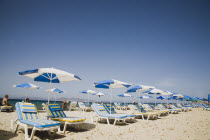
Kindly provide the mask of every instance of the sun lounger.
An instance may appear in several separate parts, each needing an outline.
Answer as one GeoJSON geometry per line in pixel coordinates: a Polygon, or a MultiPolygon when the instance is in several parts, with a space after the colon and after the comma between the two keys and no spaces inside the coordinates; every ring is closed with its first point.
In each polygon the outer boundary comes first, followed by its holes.
{"type": "Polygon", "coordinates": [[[154,108],[156,109],[152,108],[149,104],[143,104],[142,106],[138,105],[141,109],[141,107],[144,109],[149,112],[155,112],[160,114],[160,116],[165,116],[169,114],[169,111],[167,110],[161,110],[156,107],[154,108]]]}
{"type": "Polygon", "coordinates": [[[60,106],[61,105],[55,104],[50,104],[48,107],[48,116],[46,116],[52,119],[50,120],[59,121],[60,123],[64,123],[64,127],[62,132],[60,128],[59,129],[59,133],[64,133],[65,135],[66,128],[68,124],[74,124],[85,123],[83,122],[87,119],[86,118],[80,117],[67,117],[66,115],[60,106]]]}
{"type": "Polygon", "coordinates": [[[135,105],[128,105],[128,106],[132,111],[135,115],[140,116],[141,116],[144,121],[146,116],[148,121],[150,118],[157,119],[159,115],[158,113],[150,112],[143,112],[135,105]]]}
{"type": "Polygon", "coordinates": [[[111,110],[111,114],[117,114],[117,112],[116,112],[114,107],[112,106],[109,105],[111,104],[103,104],[104,107],[109,114],[110,114],[110,110],[111,110]]]}
{"type": "Polygon", "coordinates": [[[203,110],[210,110],[210,107],[204,104],[202,104],[203,108],[203,110]]]}
{"type": "MultiPolygon", "coordinates": [[[[116,112],[114,107],[112,106],[110,107],[110,104],[103,104],[104,108],[106,109],[108,113],[110,113],[110,109],[111,109],[111,114],[120,114],[118,113],[116,112]]],[[[123,113],[123,115],[127,115],[127,117],[134,118],[135,118],[136,115],[130,114],[125,114],[123,113]]],[[[120,115],[121,114],[122,114],[121,112],[120,115]]]]}
{"type": "Polygon", "coordinates": [[[142,103],[138,103],[139,107],[140,106],[144,105],[142,103]]]}
{"type": "Polygon", "coordinates": [[[119,114],[109,114],[109,113],[105,108],[103,105],[97,104],[93,104],[91,105],[93,109],[97,114],[98,120],[99,121],[100,119],[104,119],[102,118],[106,119],[108,124],[110,124],[109,121],[109,119],[114,119],[114,124],[112,125],[116,125],[117,120],[118,121],[122,121],[126,122],[125,121],[128,117],[127,115],[119,114]]]}
{"type": "Polygon", "coordinates": [[[190,108],[189,107],[185,107],[183,106],[179,103],[178,103],[175,105],[179,108],[183,108],[185,112],[188,111],[190,111],[190,108]]]}
{"type": "Polygon", "coordinates": [[[169,111],[169,113],[174,114],[178,114],[178,110],[176,109],[169,109],[162,104],[159,104],[155,107],[161,110],[169,111]]]}
{"type": "Polygon", "coordinates": [[[78,102],[79,108],[83,110],[81,111],[91,111],[94,110],[90,107],[87,107],[83,102],[78,102]]]}
{"type": "Polygon", "coordinates": [[[0,106],[0,112],[4,111],[8,112],[11,112],[12,108],[12,106],[0,106]]]}
{"type": "Polygon", "coordinates": [[[74,110],[78,110],[79,108],[77,106],[77,102],[73,102],[73,100],[70,104],[69,111],[74,110]]]}
{"type": "Polygon", "coordinates": [[[180,104],[184,107],[187,107],[189,110],[190,112],[194,106],[189,104],[180,104]]]}
{"type": "Polygon", "coordinates": [[[179,112],[183,112],[185,110],[183,108],[179,108],[172,104],[172,105],[169,106],[170,108],[178,110],[179,112]]]}
{"type": "Polygon", "coordinates": [[[197,104],[195,103],[193,104],[195,108],[198,108],[204,106],[201,104],[197,104]]]}
{"type": "Polygon", "coordinates": [[[43,111],[46,111],[47,107],[48,106],[44,103],[42,103],[42,107],[43,111]]]}
{"type": "Polygon", "coordinates": [[[36,106],[34,104],[28,103],[17,102],[15,106],[16,107],[16,111],[18,116],[18,119],[15,121],[11,120],[11,128],[13,131],[13,126],[15,122],[17,125],[15,130],[15,134],[17,131],[19,126],[20,126],[24,127],[25,133],[25,140],[29,140],[33,139],[33,137],[35,133],[36,130],[47,130],[50,132],[52,129],[54,132],[55,133],[57,131],[60,125],[60,123],[56,121],[47,120],[43,119],[39,119],[39,117],[36,106]],[[31,136],[29,138],[28,135],[28,128],[32,128],[31,136]]]}
{"type": "Polygon", "coordinates": [[[121,110],[121,107],[119,103],[114,103],[115,107],[117,110],[121,110]]]}
{"type": "Polygon", "coordinates": [[[114,103],[116,109],[121,110],[127,110],[130,109],[126,106],[122,105],[119,103],[114,103]]]}

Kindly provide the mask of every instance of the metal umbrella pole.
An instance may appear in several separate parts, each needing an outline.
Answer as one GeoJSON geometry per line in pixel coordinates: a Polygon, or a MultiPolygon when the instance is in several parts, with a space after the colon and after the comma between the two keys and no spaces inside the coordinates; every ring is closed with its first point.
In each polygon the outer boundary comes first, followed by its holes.
{"type": "Polygon", "coordinates": [[[56,102],[56,93],[54,93],[54,105],[56,102]]]}
{"type": "Polygon", "coordinates": [[[89,92],[88,94],[88,107],[89,105],[89,92]]]}
{"type": "Polygon", "coordinates": [[[109,89],[111,89],[110,100],[110,115],[111,113],[111,105],[112,107],[111,103],[112,99],[111,101],[112,95],[112,88],[109,89]]]}
{"type": "MultiPolygon", "coordinates": [[[[52,82],[50,78],[49,90],[51,87],[52,82]]],[[[50,96],[49,98],[50,95],[48,91],[48,106],[49,104],[49,100],[50,96]]]]}
{"type": "Polygon", "coordinates": [[[123,97],[124,99],[124,109],[125,107],[125,97],[123,97]]]}
{"type": "Polygon", "coordinates": [[[99,94],[100,101],[102,104],[102,100],[99,94]]]}
{"type": "Polygon", "coordinates": [[[28,92],[28,88],[26,91],[26,95],[25,102],[26,102],[28,92]]]}
{"type": "Polygon", "coordinates": [[[156,105],[156,100],[157,94],[155,94],[155,107],[156,105]]]}

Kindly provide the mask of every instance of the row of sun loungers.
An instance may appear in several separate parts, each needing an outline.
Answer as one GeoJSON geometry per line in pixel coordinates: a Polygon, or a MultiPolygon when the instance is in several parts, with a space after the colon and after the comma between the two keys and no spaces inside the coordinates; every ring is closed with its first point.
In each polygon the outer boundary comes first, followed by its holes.
{"type": "Polygon", "coordinates": [[[25,131],[25,140],[29,140],[33,139],[35,131],[38,130],[42,130],[55,133],[57,130],[59,134],[60,133],[64,133],[65,135],[66,128],[68,124],[74,124],[83,123],[86,119],[87,118],[79,117],[67,117],[63,110],[62,109],[58,104],[51,104],[49,105],[47,110],[48,115],[47,118],[51,120],[44,119],[40,119],[38,114],[37,109],[35,105],[31,103],[25,103],[19,102],[15,104],[17,115],[18,116],[17,120],[13,121],[12,119],[11,124],[11,129],[16,133],[18,129],[19,126],[23,127],[25,131]],[[28,128],[32,128],[32,131],[30,137],[28,135],[28,128]],[[61,132],[60,125],[62,123],[64,123],[64,127],[62,131],[61,132]],[[16,124],[16,128],[14,130],[14,124],[16,124]]]}
{"type": "Polygon", "coordinates": [[[114,103],[116,109],[119,110],[129,110],[129,107],[126,105],[122,105],[119,103],[114,103]]]}
{"type": "MultiPolygon", "coordinates": [[[[24,128],[25,132],[25,140],[33,139],[36,130],[41,130],[48,131],[51,135],[57,132],[61,134],[65,134],[68,124],[78,124],[86,122],[87,117],[71,117],[67,116],[61,107],[57,104],[51,104],[48,106],[45,105],[45,109],[47,113],[46,119],[40,119],[36,106],[31,103],[27,103],[19,102],[15,105],[18,118],[15,121],[11,120],[11,129],[16,133],[19,127],[20,126],[24,128]],[[28,129],[32,127],[32,131],[30,137],[28,135],[28,129]],[[65,124],[62,131],[59,124],[65,124]],[[14,130],[14,124],[16,124],[16,128],[14,130]]],[[[179,112],[184,112],[192,110],[192,106],[185,106],[181,104],[174,105],[170,105],[170,109],[162,104],[158,104],[155,108],[147,104],[141,104],[135,105],[131,104],[127,106],[132,113],[128,114],[124,113],[125,114],[118,114],[115,107],[108,104],[97,104],[95,103],[90,106],[92,107],[87,107],[84,103],[80,102],[78,104],[80,110],[85,111],[90,110],[94,110],[97,115],[96,116],[97,122],[101,121],[102,119],[106,119],[107,124],[111,124],[110,121],[112,120],[114,121],[113,125],[116,125],[117,122],[127,123],[127,119],[135,121],[136,118],[141,118],[144,120],[157,119],[163,116],[167,116],[169,114],[176,114],[179,112]]],[[[210,107],[203,104],[203,108],[210,109],[210,107]]],[[[93,117],[92,122],[93,124],[93,117]]]]}

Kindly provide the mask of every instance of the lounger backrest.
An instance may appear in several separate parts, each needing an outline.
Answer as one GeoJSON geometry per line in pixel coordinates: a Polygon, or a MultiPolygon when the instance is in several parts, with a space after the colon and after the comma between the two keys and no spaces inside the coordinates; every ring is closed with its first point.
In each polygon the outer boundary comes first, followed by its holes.
{"type": "Polygon", "coordinates": [[[60,106],[61,105],[55,104],[49,104],[48,109],[50,114],[48,115],[55,117],[55,118],[60,117],[66,117],[65,113],[64,112],[60,106]]]}
{"type": "Polygon", "coordinates": [[[146,111],[142,105],[136,105],[139,110],[141,110],[141,112],[146,112],[146,111]]]}
{"type": "Polygon", "coordinates": [[[106,109],[105,109],[103,105],[99,104],[92,104],[91,106],[98,115],[105,115],[109,114],[106,109]]]}
{"type": "Polygon", "coordinates": [[[162,109],[166,109],[167,107],[166,108],[163,104],[159,104],[159,105],[162,109]]]}
{"type": "Polygon", "coordinates": [[[78,102],[79,107],[82,108],[86,108],[85,104],[82,102],[78,102]]]}
{"type": "Polygon", "coordinates": [[[128,105],[129,108],[135,113],[141,113],[141,112],[137,107],[136,105],[128,105]]]}
{"type": "Polygon", "coordinates": [[[176,104],[179,106],[181,106],[181,104],[179,103],[176,104]]]}
{"type": "Polygon", "coordinates": [[[151,108],[152,107],[147,104],[143,104],[144,107],[149,110],[154,110],[151,108]]]}
{"type": "Polygon", "coordinates": [[[174,105],[172,105],[170,106],[174,109],[178,108],[174,105]]]}
{"type": "Polygon", "coordinates": [[[201,104],[202,106],[207,107],[209,107],[205,104],[201,104]]]}
{"type": "Polygon", "coordinates": [[[162,109],[166,109],[161,105],[163,104],[159,104],[158,103],[157,108],[162,109]]]}
{"type": "Polygon", "coordinates": [[[17,114],[18,115],[18,119],[21,120],[25,120],[38,119],[39,117],[38,115],[36,106],[34,104],[30,103],[17,102],[15,105],[17,114]]]}
{"type": "Polygon", "coordinates": [[[138,103],[139,107],[140,106],[144,105],[142,103],[138,103]]]}
{"type": "Polygon", "coordinates": [[[76,108],[77,102],[71,102],[70,104],[70,108],[76,108]]]}
{"type": "Polygon", "coordinates": [[[85,107],[90,107],[90,105],[91,107],[90,102],[86,102],[84,103],[85,107]]]}
{"type": "Polygon", "coordinates": [[[114,107],[112,106],[110,107],[110,105],[104,105],[106,104],[103,105],[107,112],[110,112],[110,108],[111,109],[111,114],[116,114],[118,112],[116,112],[114,107]]]}

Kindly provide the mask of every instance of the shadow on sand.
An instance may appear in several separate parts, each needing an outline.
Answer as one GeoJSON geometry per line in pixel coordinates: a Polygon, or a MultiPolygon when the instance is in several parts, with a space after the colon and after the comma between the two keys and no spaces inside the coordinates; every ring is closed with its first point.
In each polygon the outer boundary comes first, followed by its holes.
{"type": "MultiPolygon", "coordinates": [[[[95,128],[97,126],[95,124],[87,123],[82,123],[80,124],[74,124],[68,125],[68,127],[66,129],[67,133],[68,131],[71,132],[76,132],[74,133],[80,132],[84,132],[89,131],[95,128]]],[[[61,130],[63,130],[63,125],[61,125],[61,130]]]]}
{"type": "Polygon", "coordinates": [[[7,140],[17,136],[17,134],[13,133],[10,131],[0,130],[0,140],[7,140]]]}
{"type": "MultiPolygon", "coordinates": [[[[65,138],[65,135],[60,134],[56,133],[55,135],[49,135],[48,131],[38,131],[38,130],[35,132],[34,139],[38,139],[36,138],[43,140],[48,139],[49,140],[60,139],[65,138]]],[[[32,131],[32,129],[29,129],[28,132],[29,137],[30,136],[32,131]]],[[[23,129],[19,129],[18,131],[22,131],[22,132],[25,138],[24,130],[23,129]]]]}

